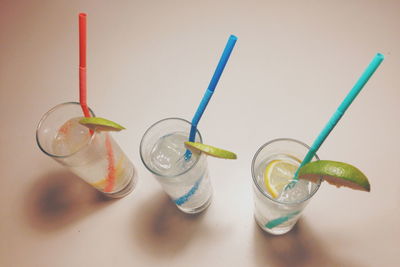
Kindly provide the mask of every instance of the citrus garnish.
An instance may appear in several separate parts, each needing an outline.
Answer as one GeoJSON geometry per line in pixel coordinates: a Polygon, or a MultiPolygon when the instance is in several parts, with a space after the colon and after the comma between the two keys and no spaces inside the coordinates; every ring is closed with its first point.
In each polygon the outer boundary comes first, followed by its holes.
{"type": "Polygon", "coordinates": [[[79,123],[87,127],[92,130],[99,131],[120,131],[126,128],[112,121],[103,118],[97,117],[84,117],[79,120],[79,123]]]}
{"type": "Polygon", "coordinates": [[[264,181],[267,191],[273,198],[277,198],[280,194],[286,185],[292,180],[297,169],[297,166],[282,160],[273,160],[267,164],[264,174],[264,181]]]}
{"type": "MultiPolygon", "coordinates": [[[[115,174],[116,178],[116,182],[117,182],[121,179],[123,170],[122,167],[123,162],[124,164],[125,157],[123,156],[121,156],[115,168],[116,172],[115,174]]],[[[93,183],[89,183],[93,186],[102,190],[103,190],[106,188],[108,179],[108,174],[106,177],[99,181],[93,183]]]]}
{"type": "Polygon", "coordinates": [[[202,152],[208,155],[219,158],[230,159],[236,159],[237,155],[234,153],[229,151],[204,144],[195,142],[185,142],[185,147],[190,150],[194,153],[198,153],[202,152]]]}
{"type": "Polygon", "coordinates": [[[321,160],[319,161],[311,162],[304,165],[299,171],[298,175],[299,179],[303,179],[308,180],[312,182],[316,182],[321,178],[329,183],[338,187],[345,186],[353,189],[365,191],[370,192],[370,184],[366,176],[356,167],[346,163],[334,161],[326,160],[321,160]]]}

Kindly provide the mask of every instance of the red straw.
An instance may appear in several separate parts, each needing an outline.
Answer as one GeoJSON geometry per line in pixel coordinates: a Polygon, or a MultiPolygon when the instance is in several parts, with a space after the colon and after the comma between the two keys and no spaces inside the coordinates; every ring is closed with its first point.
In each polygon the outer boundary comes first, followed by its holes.
{"type": "MultiPolygon", "coordinates": [[[[80,95],[79,93],[80,100],[80,104],[83,111],[85,117],[90,117],[89,110],[87,104],[87,97],[86,74],[86,21],[87,15],[84,13],[79,13],[79,52],[80,56],[79,61],[79,85],[80,95]]],[[[104,192],[111,192],[113,189],[115,181],[115,175],[114,156],[110,139],[108,135],[106,135],[106,146],[108,161],[108,171],[107,184],[104,192]]],[[[90,129],[90,133],[91,135],[95,132],[90,129]]]]}
{"type": "Polygon", "coordinates": [[[116,178],[116,171],[114,163],[114,154],[112,148],[111,140],[108,134],[106,134],[106,138],[105,141],[107,152],[108,166],[108,170],[107,183],[104,190],[106,192],[110,192],[113,190],[116,178]]]}
{"type": "Polygon", "coordinates": [[[79,16],[79,36],[80,44],[79,42],[80,54],[80,62],[79,66],[85,68],[86,66],[86,23],[86,19],[87,15],[84,13],[80,13],[79,16]]]}
{"type": "Polygon", "coordinates": [[[80,13],[79,16],[79,52],[80,56],[79,67],[79,74],[80,104],[82,109],[85,117],[90,117],[89,108],[88,110],[87,101],[87,97],[86,74],[86,19],[87,15],[84,13],[80,13]]]}

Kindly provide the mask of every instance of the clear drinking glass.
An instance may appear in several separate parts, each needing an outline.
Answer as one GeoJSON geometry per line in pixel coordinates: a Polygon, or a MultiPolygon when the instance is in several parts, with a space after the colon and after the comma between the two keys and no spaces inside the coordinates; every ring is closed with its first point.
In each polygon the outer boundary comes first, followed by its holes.
{"type": "MultiPolygon", "coordinates": [[[[161,185],[164,190],[170,197],[180,210],[186,213],[197,213],[202,211],[208,207],[211,202],[212,194],[212,188],[208,171],[206,157],[203,153],[197,154],[193,153],[190,159],[185,158],[185,149],[184,142],[188,140],[191,127],[191,122],[178,118],[168,118],[157,122],[151,126],[145,133],[141,141],[140,148],[140,155],[143,162],[146,167],[155,177],[161,185]]],[[[197,130],[195,141],[202,142],[201,134],[197,130]]]]}
{"type": "MultiPolygon", "coordinates": [[[[301,213],[320,186],[321,180],[317,183],[313,183],[303,180],[299,180],[293,188],[284,190],[279,197],[275,199],[267,192],[264,181],[264,173],[267,165],[274,160],[280,160],[299,166],[301,161],[307,153],[309,149],[308,145],[293,139],[283,138],[273,140],[263,145],[256,153],[253,159],[251,167],[253,182],[255,209],[254,213],[256,222],[265,231],[276,235],[283,234],[291,230],[301,215],[301,213]]],[[[312,161],[319,160],[316,154],[312,161]]]]}
{"type": "MultiPolygon", "coordinates": [[[[134,166],[108,132],[95,132],[91,134],[88,128],[79,124],[78,121],[82,116],[82,111],[79,103],[75,102],[69,102],[67,103],[59,104],[43,115],[37,127],[36,134],[36,140],[39,147],[44,153],[64,166],[88,183],[106,195],[114,198],[123,197],[132,191],[137,181],[136,172],[134,166]]],[[[95,116],[92,110],[90,110],[91,115],[95,116]]]]}

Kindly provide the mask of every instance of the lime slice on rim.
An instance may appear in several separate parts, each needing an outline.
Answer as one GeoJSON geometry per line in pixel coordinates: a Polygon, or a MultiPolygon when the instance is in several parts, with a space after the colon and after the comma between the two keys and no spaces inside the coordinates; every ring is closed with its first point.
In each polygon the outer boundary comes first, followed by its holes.
{"type": "Polygon", "coordinates": [[[353,189],[365,191],[370,192],[370,184],[366,176],[356,167],[346,163],[334,161],[326,160],[321,160],[319,161],[311,162],[306,164],[300,169],[298,174],[298,178],[308,180],[312,182],[316,182],[321,178],[329,183],[338,187],[345,186],[353,189]]]}
{"type": "Polygon", "coordinates": [[[126,128],[112,121],[103,118],[97,117],[84,117],[79,120],[79,123],[87,127],[92,130],[99,131],[120,131],[126,128]]]}
{"type": "Polygon", "coordinates": [[[264,181],[267,191],[273,198],[277,198],[283,190],[286,185],[290,183],[293,178],[298,166],[292,164],[288,162],[281,160],[273,160],[267,164],[264,174],[264,181]]]}
{"type": "Polygon", "coordinates": [[[194,153],[198,153],[202,152],[208,155],[219,158],[230,159],[237,159],[237,155],[235,153],[222,149],[208,145],[200,143],[194,142],[185,142],[185,147],[190,150],[194,153]]]}

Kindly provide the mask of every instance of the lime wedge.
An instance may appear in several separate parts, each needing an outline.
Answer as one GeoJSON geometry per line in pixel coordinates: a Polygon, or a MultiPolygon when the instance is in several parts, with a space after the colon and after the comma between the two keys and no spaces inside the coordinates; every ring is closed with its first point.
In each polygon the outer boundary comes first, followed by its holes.
{"type": "Polygon", "coordinates": [[[126,128],[112,121],[103,118],[97,117],[85,117],[81,119],[80,118],[79,123],[87,127],[92,130],[99,131],[120,131],[126,128]]]}
{"type": "Polygon", "coordinates": [[[353,189],[365,191],[370,192],[370,184],[366,176],[356,167],[346,163],[334,161],[326,160],[321,160],[306,164],[300,169],[298,175],[299,179],[305,179],[314,182],[318,181],[321,178],[329,183],[338,187],[345,186],[353,189]]]}
{"type": "Polygon", "coordinates": [[[229,151],[204,144],[195,142],[185,142],[185,147],[190,150],[194,153],[198,153],[202,152],[208,155],[219,158],[230,159],[236,159],[237,157],[235,153],[229,151]]]}
{"type": "Polygon", "coordinates": [[[287,162],[280,160],[273,160],[267,164],[264,174],[264,181],[267,191],[273,198],[277,198],[280,194],[286,185],[290,183],[293,178],[297,168],[297,166],[287,162]]]}

